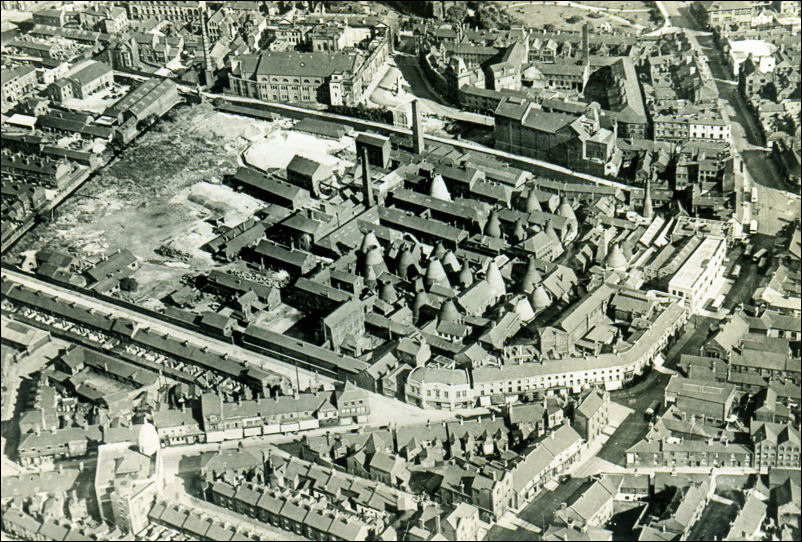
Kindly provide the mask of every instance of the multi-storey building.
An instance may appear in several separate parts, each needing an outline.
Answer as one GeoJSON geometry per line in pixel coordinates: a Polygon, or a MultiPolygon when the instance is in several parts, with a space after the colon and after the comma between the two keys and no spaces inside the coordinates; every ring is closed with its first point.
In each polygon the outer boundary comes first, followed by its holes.
{"type": "Polygon", "coordinates": [[[455,464],[447,466],[443,473],[443,478],[437,495],[438,501],[448,505],[464,502],[476,506],[479,510],[479,517],[485,521],[497,521],[513,504],[513,476],[511,471],[505,469],[502,463],[487,462],[481,467],[466,461],[460,461],[460,465],[455,464]]]}
{"type": "Polygon", "coordinates": [[[52,188],[59,188],[65,184],[75,170],[74,164],[64,159],[55,159],[47,156],[18,154],[3,152],[1,158],[4,178],[17,179],[24,182],[34,182],[52,188]]]}
{"type": "Polygon", "coordinates": [[[604,527],[609,522],[613,515],[613,504],[621,481],[606,477],[596,481],[573,502],[555,513],[555,517],[567,524],[580,528],[604,527]]]}
{"type": "Polygon", "coordinates": [[[539,331],[541,352],[552,357],[559,357],[576,354],[576,344],[594,327],[604,320],[609,300],[614,292],[607,284],[602,284],[564,312],[559,319],[550,326],[543,327],[539,331]]]}
{"type": "Polygon", "coordinates": [[[513,477],[513,509],[520,510],[549,482],[560,476],[562,472],[579,459],[583,440],[570,424],[564,424],[556,429],[552,429],[548,435],[523,453],[523,459],[514,465],[512,469],[513,477]]]}
{"type": "Polygon", "coordinates": [[[723,262],[726,252],[726,240],[713,237],[708,237],[703,240],[670,280],[668,284],[669,293],[683,298],[689,309],[694,312],[698,311],[714,292],[713,288],[718,285],[724,271],[723,262]]]}
{"type": "Polygon", "coordinates": [[[317,427],[320,422],[333,422],[338,420],[337,409],[330,403],[330,392],[324,393],[300,393],[297,398],[290,396],[276,397],[272,399],[260,399],[230,403],[223,402],[222,396],[209,393],[202,396],[201,401],[202,424],[207,436],[207,441],[211,442],[233,438],[241,438],[258,434],[276,432],[273,428],[289,431],[317,427]]]}
{"type": "Polygon", "coordinates": [[[468,408],[474,405],[473,392],[468,374],[465,369],[453,370],[422,367],[417,367],[410,372],[408,376],[405,390],[406,394],[406,401],[424,408],[444,409],[451,410],[458,408],[468,408]]]}
{"type": "Polygon", "coordinates": [[[754,451],[754,457],[753,466],[763,472],[771,468],[800,470],[800,435],[798,430],[790,424],[783,424],[768,422],[761,422],[753,421],[750,426],[750,433],[754,451]]]}
{"type": "Polygon", "coordinates": [[[348,52],[344,51],[303,53],[291,51],[241,55],[233,59],[229,90],[234,94],[274,102],[315,102],[336,105],[353,105],[360,100],[364,91],[380,66],[386,62],[389,52],[387,39],[376,34],[368,52],[360,51],[348,52]]]}
{"type": "Polygon", "coordinates": [[[684,143],[688,141],[704,141],[708,140],[721,141],[729,140],[731,133],[730,126],[720,116],[700,114],[691,116],[675,115],[661,115],[654,119],[654,140],[684,143]]]}
{"type": "Polygon", "coordinates": [[[729,30],[733,25],[739,29],[748,29],[751,25],[753,13],[753,7],[752,2],[745,0],[732,1],[730,0],[723,0],[721,1],[716,1],[706,7],[706,12],[710,26],[718,30],[729,30]]]}
{"type": "Polygon", "coordinates": [[[605,175],[616,149],[617,124],[607,112],[604,117],[598,108],[589,107],[585,114],[578,117],[565,113],[544,111],[540,105],[524,99],[507,97],[503,99],[495,110],[495,144],[498,149],[583,170],[593,174],[605,175]]]}
{"type": "Polygon", "coordinates": [[[141,450],[132,450],[127,442],[103,445],[99,447],[95,481],[94,486],[101,518],[128,533],[139,533],[149,524],[148,515],[157,492],[157,470],[159,461],[155,458],[144,454],[141,450]]]}
{"type": "Polygon", "coordinates": [[[53,98],[58,101],[64,101],[73,97],[80,99],[84,99],[90,95],[106,88],[112,87],[114,83],[113,72],[110,66],[100,62],[89,61],[84,66],[74,73],[56,81],[50,88],[50,93],[53,98]]]}
{"type": "Polygon", "coordinates": [[[719,424],[723,424],[729,415],[735,396],[735,386],[731,384],[697,379],[687,379],[677,375],[673,375],[665,391],[665,404],[676,403],[678,410],[685,412],[687,416],[696,416],[703,422],[719,424]]]}
{"type": "Polygon", "coordinates": [[[608,421],[609,393],[605,392],[601,394],[595,390],[593,390],[581,399],[574,411],[574,418],[573,425],[581,437],[589,443],[599,437],[606,426],[608,421]]]}
{"type": "Polygon", "coordinates": [[[4,110],[16,104],[32,90],[36,86],[37,82],[36,71],[34,67],[29,65],[23,65],[11,68],[2,67],[2,105],[4,110]]]}
{"type": "Polygon", "coordinates": [[[321,425],[330,425],[352,420],[358,422],[364,422],[370,412],[366,392],[358,388],[349,381],[344,386],[333,392],[302,393],[295,396],[277,396],[270,398],[230,402],[224,402],[223,397],[212,393],[204,394],[201,398],[201,422],[207,441],[211,442],[286,431],[294,431],[317,428],[321,425]]]}
{"type": "Polygon", "coordinates": [[[752,467],[752,449],[746,445],[710,439],[709,441],[684,439],[678,442],[674,437],[669,439],[648,439],[640,441],[626,451],[627,468],[646,467],[682,467],[686,466],[701,467],[752,467]]]}
{"type": "Polygon", "coordinates": [[[667,344],[669,338],[677,334],[688,319],[688,311],[677,303],[672,303],[653,320],[651,325],[631,348],[613,353],[603,353],[595,356],[562,358],[558,361],[475,368],[472,372],[473,390],[481,405],[489,405],[491,395],[519,396],[529,391],[562,387],[577,390],[596,385],[603,385],[613,388],[622,385],[642,373],[644,369],[667,344]]]}
{"type": "Polygon", "coordinates": [[[202,12],[206,10],[206,1],[165,1],[149,0],[147,1],[129,1],[125,3],[129,19],[150,19],[167,20],[173,22],[185,23],[197,20],[202,12]]]}

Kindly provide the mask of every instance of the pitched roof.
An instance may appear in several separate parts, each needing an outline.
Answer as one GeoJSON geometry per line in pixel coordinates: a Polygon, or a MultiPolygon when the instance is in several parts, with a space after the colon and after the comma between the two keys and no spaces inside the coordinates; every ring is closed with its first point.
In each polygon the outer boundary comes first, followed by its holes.
{"type": "Polygon", "coordinates": [[[107,74],[112,72],[112,68],[109,66],[101,62],[92,61],[75,73],[68,77],[73,81],[82,86],[86,85],[107,74]]]}
{"type": "Polygon", "coordinates": [[[545,408],[542,403],[529,403],[527,404],[520,404],[510,407],[509,414],[509,419],[511,424],[530,423],[541,421],[545,412],[545,408]]]}
{"type": "Polygon", "coordinates": [[[754,495],[750,495],[743,507],[738,514],[730,528],[726,540],[741,539],[751,537],[760,527],[766,515],[767,505],[754,495]]]}
{"type": "Polygon", "coordinates": [[[602,398],[596,390],[592,390],[582,401],[577,408],[577,411],[587,418],[592,418],[598,410],[602,408],[604,402],[602,398]]]}
{"type": "Polygon", "coordinates": [[[296,154],[293,157],[286,168],[289,173],[290,171],[307,176],[313,176],[320,170],[327,170],[321,164],[315,161],[296,154]]]}
{"type": "Polygon", "coordinates": [[[524,460],[517,464],[513,470],[513,488],[516,492],[520,492],[527,484],[539,474],[545,471],[554,459],[555,455],[547,447],[538,445],[524,452],[524,460]]]}
{"type": "Polygon", "coordinates": [[[332,53],[283,51],[243,55],[233,58],[234,62],[240,62],[243,75],[254,80],[257,76],[265,76],[328,77],[334,73],[355,71],[359,61],[359,55],[343,52],[332,53]]]}

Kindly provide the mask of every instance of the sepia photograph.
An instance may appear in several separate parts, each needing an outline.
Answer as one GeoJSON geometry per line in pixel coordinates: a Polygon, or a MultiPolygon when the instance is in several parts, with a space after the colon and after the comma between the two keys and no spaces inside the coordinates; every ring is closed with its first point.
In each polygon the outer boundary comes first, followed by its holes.
{"type": "Polygon", "coordinates": [[[802,2],[783,0],[486,1],[308,0],[268,1],[2,1],[1,242],[0,541],[794,541],[802,539],[800,432],[802,428],[802,87],[802,2]]]}

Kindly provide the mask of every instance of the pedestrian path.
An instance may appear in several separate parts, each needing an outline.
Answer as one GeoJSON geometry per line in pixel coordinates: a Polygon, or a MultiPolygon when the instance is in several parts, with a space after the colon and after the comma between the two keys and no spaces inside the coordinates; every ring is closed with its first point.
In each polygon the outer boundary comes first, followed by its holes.
{"type": "Polygon", "coordinates": [[[614,432],[633,411],[633,409],[611,401],[608,410],[608,425],[603,429],[602,434],[591,442],[587,444],[587,448],[581,452],[580,460],[567,468],[565,473],[574,477],[585,477],[602,471],[598,469],[608,468],[608,464],[616,467],[618,466],[612,464],[597,457],[598,453],[614,432]]]}
{"type": "Polygon", "coordinates": [[[510,530],[525,529],[539,534],[541,530],[539,527],[519,517],[508,511],[498,520],[497,525],[510,530]]]}
{"type": "Polygon", "coordinates": [[[658,354],[653,361],[654,369],[658,372],[664,374],[673,375],[678,374],[674,370],[664,367],[665,359],[662,354],[658,354]]]}
{"type": "Polygon", "coordinates": [[[385,63],[374,76],[370,83],[368,87],[364,92],[361,99],[361,103],[367,103],[370,97],[382,81],[391,67],[389,63],[385,63]]]}

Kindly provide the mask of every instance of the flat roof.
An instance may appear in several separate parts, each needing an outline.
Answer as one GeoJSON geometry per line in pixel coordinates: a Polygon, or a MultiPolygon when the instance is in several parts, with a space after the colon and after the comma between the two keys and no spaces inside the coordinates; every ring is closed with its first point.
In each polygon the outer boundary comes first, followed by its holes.
{"type": "Polygon", "coordinates": [[[726,241],[722,239],[711,237],[706,237],[670,280],[669,283],[669,288],[680,290],[688,290],[693,289],[694,285],[700,280],[708,262],[715,254],[726,241]]]}

